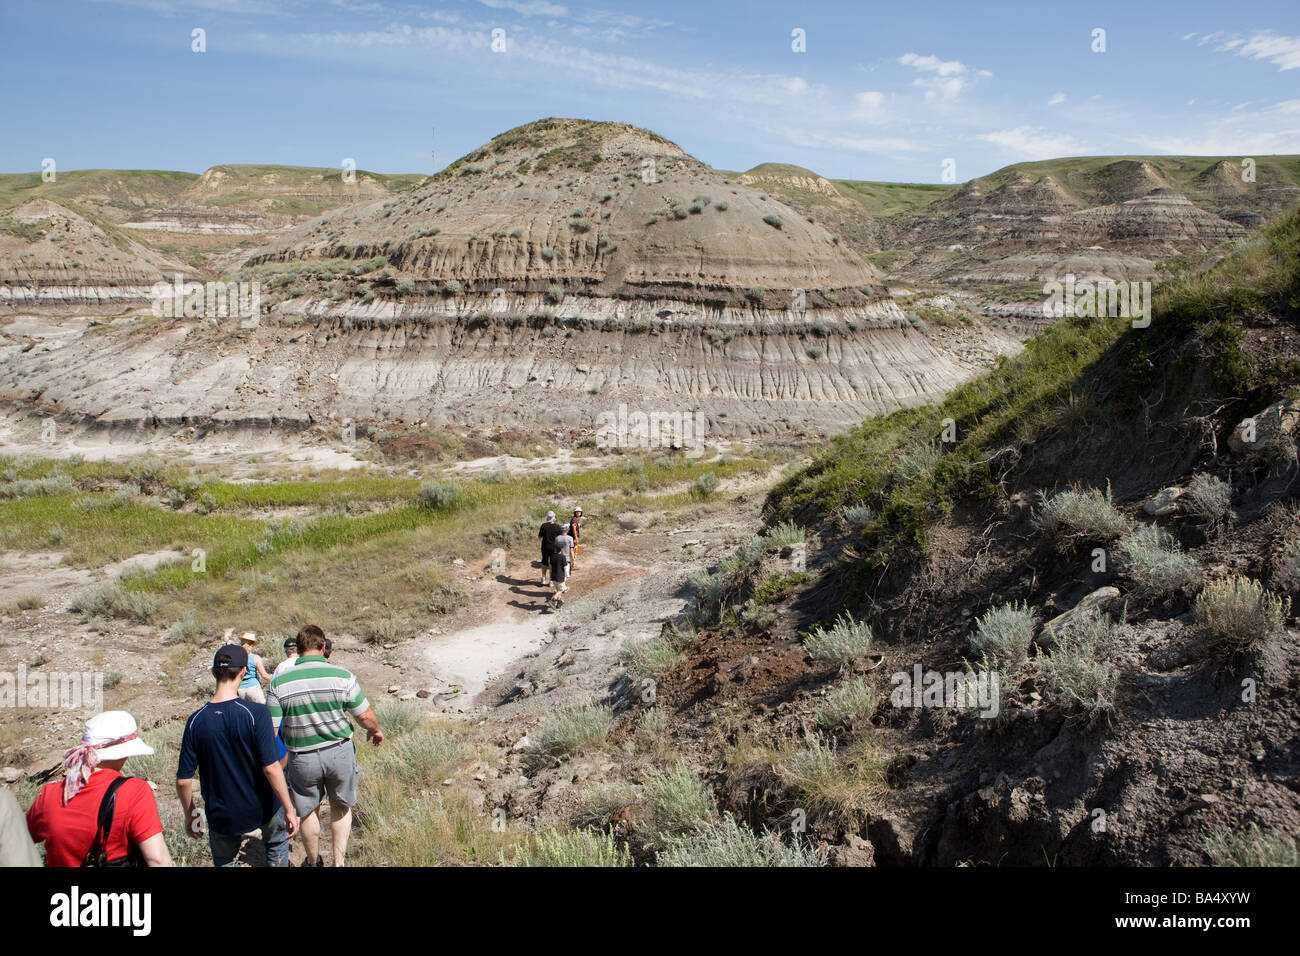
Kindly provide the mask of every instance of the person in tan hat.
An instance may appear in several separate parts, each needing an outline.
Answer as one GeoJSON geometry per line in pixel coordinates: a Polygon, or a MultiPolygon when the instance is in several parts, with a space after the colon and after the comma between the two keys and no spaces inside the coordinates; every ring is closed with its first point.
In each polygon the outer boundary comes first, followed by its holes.
{"type": "Polygon", "coordinates": [[[573,541],[570,557],[569,572],[570,577],[577,570],[576,556],[581,554],[580,531],[580,525],[584,510],[580,507],[575,507],[573,514],[566,527],[565,532],[573,541]]]}
{"type": "MultiPolygon", "coordinates": [[[[238,698],[266,705],[266,696],[261,682],[271,683],[272,675],[265,669],[263,657],[252,652],[258,641],[256,632],[247,631],[240,636],[239,642],[248,655],[247,669],[244,678],[238,689],[238,698]]],[[[226,631],[226,644],[231,643],[230,636],[234,629],[226,631]]]]}
{"type": "Polygon", "coordinates": [[[64,753],[65,778],[45,784],[25,816],[32,841],[45,844],[47,867],[79,867],[85,865],[93,849],[103,850],[96,864],[166,866],[171,864],[155,799],[147,781],[122,775],[121,770],[128,757],[154,754],[154,749],[140,739],[135,719],[125,711],[107,711],[88,720],[80,743],[64,753]],[[111,802],[111,819],[101,841],[100,822],[111,802]]]}

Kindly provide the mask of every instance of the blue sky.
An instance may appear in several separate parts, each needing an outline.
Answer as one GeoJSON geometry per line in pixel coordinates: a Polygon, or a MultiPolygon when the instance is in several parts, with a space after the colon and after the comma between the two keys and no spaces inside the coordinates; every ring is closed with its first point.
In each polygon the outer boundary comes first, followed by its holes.
{"type": "Polygon", "coordinates": [[[571,2],[567,0],[451,0],[445,3],[404,3],[391,0],[104,0],[5,4],[0,38],[1,172],[36,170],[50,156],[59,168],[156,168],[198,171],[223,162],[336,166],[349,157],[361,168],[384,172],[429,172],[434,127],[439,167],[512,126],[552,115],[623,121],[653,129],[717,168],[745,169],[764,161],[796,163],[837,178],[938,182],[947,158],[961,181],[1017,161],[1081,154],[1178,153],[1251,156],[1300,151],[1300,2],[1281,2],[912,3],[848,2],[571,2]],[[205,30],[206,53],[193,52],[193,30],[205,30]],[[804,31],[806,52],[792,50],[795,29],[804,31]],[[504,31],[504,52],[492,51],[493,30],[504,31]],[[1105,52],[1092,51],[1097,28],[1105,31],[1105,52]]]}

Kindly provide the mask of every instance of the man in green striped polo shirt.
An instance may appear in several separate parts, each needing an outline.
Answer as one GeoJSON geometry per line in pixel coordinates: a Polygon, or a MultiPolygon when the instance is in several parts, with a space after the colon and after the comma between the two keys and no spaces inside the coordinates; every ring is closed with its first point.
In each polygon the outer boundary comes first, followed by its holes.
{"type": "Polygon", "coordinates": [[[307,856],[305,866],[322,866],[319,854],[319,808],[326,796],[330,800],[334,866],[343,866],[351,825],[351,811],[356,802],[359,772],[349,715],[357,720],[376,747],[385,739],[373,710],[353,673],[324,658],[325,634],[317,625],[306,625],[296,635],[300,656],[269,683],[267,699],[274,729],[280,733],[289,753],[286,775],[307,856]]]}

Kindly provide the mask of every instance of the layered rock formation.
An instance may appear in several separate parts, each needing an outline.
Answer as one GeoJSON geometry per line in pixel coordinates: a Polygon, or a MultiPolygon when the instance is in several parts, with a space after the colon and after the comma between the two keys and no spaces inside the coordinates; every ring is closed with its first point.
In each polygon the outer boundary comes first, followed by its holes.
{"type": "MultiPolygon", "coordinates": [[[[98,427],[155,427],[244,425],[299,427],[341,419],[493,425],[539,422],[592,428],[599,414],[625,406],[644,413],[702,412],[711,437],[818,435],[841,430],[871,414],[938,398],[973,373],[988,356],[938,347],[884,308],[860,308],[772,318],[741,309],[707,309],[670,300],[594,300],[584,304],[584,315],[528,319],[512,313],[478,321],[437,309],[378,300],[336,308],[286,309],[232,336],[233,321],[182,320],[153,328],[36,339],[8,334],[0,347],[12,376],[0,384],[0,398],[37,402],[46,412],[98,427]]],[[[488,311],[494,303],[482,297],[453,304],[488,311]]],[[[998,339],[1000,352],[1013,352],[1019,344],[1009,334],[998,339]]],[[[537,306],[540,296],[511,302],[511,306],[537,306]]]]}
{"type": "Polygon", "coordinates": [[[0,394],[101,426],[301,425],[342,419],[473,424],[555,423],[589,428],[599,413],[625,406],[648,413],[701,412],[713,435],[815,434],[841,429],[869,414],[936,399],[996,353],[1018,349],[1014,335],[994,332],[970,349],[959,339],[941,348],[908,325],[872,267],[819,225],[767,195],[725,178],[653,133],[624,125],[549,119],[505,133],[409,193],[352,207],[299,226],[250,256],[239,278],[266,281],[266,308],[253,319],[204,317],[119,324],[91,334],[31,342],[12,335],[7,342],[10,377],[0,394]]]}
{"type": "Polygon", "coordinates": [[[0,308],[12,305],[27,307],[35,302],[48,306],[73,303],[89,307],[101,302],[136,302],[147,299],[149,286],[168,273],[189,271],[185,265],[49,200],[33,199],[11,210],[6,217],[8,228],[0,231],[0,308]]]}

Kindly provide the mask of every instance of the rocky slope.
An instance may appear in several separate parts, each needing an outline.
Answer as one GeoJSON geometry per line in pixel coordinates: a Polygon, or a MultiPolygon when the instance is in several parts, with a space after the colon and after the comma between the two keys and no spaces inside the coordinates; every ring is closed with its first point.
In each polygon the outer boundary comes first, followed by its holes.
{"type": "MultiPolygon", "coordinates": [[[[692,753],[693,767],[724,767],[714,780],[735,813],[762,827],[807,807],[809,836],[833,845],[840,863],[890,865],[1275,865],[1296,860],[1300,638],[1292,600],[1300,595],[1300,409],[1295,398],[1300,380],[1300,215],[1293,213],[1208,273],[1173,280],[1159,291],[1152,326],[1139,330],[1103,320],[1075,320],[1052,327],[1018,358],[953,393],[938,407],[865,422],[777,487],[764,506],[772,546],[745,545],[696,586],[703,628],[676,639],[683,656],[656,683],[657,700],[675,719],[674,753],[692,753]],[[896,689],[917,670],[943,675],[994,671],[1001,676],[997,716],[942,693],[921,701],[896,689]],[[808,638],[847,614],[869,627],[870,644],[838,661],[808,638]],[[1097,504],[1054,523],[1050,496],[1084,488],[1097,504]],[[793,538],[787,521],[806,530],[806,565],[795,575],[775,544],[793,538]],[[705,717],[730,714],[725,739],[705,717]],[[947,422],[955,423],[952,442],[937,441],[947,422]]],[[[632,727],[645,708],[628,693],[619,727],[632,727]]]]}

